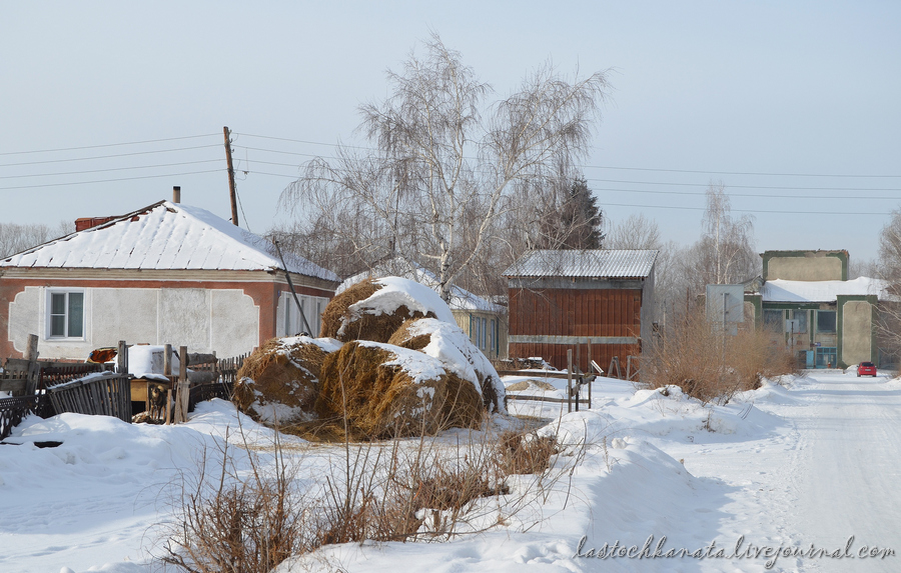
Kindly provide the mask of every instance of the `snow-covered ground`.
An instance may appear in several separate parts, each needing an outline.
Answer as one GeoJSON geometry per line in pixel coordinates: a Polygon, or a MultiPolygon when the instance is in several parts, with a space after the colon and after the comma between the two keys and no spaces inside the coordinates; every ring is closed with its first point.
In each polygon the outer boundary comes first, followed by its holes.
{"type": "MultiPolygon", "coordinates": [[[[592,408],[567,414],[561,404],[511,401],[509,410],[556,435],[567,446],[556,462],[569,470],[543,492],[546,500],[507,517],[505,526],[445,543],[394,543],[334,546],[282,564],[277,573],[298,573],[311,570],[359,572],[398,570],[441,572],[514,571],[901,571],[901,492],[901,380],[871,379],[829,370],[787,380],[739,395],[726,406],[705,407],[674,388],[663,391],[638,390],[627,382],[600,378],[592,388],[592,408]]],[[[194,468],[200,451],[217,452],[229,427],[232,437],[239,418],[227,401],[203,403],[188,423],[178,426],[129,425],[110,418],[67,414],[47,420],[28,418],[7,441],[22,445],[0,445],[0,572],[67,572],[149,573],[161,567],[149,559],[155,540],[154,525],[166,522],[179,470],[194,468]],[[37,448],[33,442],[62,441],[56,448],[37,448]]],[[[286,438],[287,451],[314,466],[328,463],[329,448],[286,438]]],[[[233,451],[266,450],[273,433],[241,417],[247,443],[233,451]]],[[[562,381],[549,379],[547,396],[561,396],[562,381]]]]}

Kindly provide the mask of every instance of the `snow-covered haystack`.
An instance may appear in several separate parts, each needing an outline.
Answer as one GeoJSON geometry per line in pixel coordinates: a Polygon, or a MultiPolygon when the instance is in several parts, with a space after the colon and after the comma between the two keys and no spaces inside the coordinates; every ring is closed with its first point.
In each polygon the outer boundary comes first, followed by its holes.
{"type": "Polygon", "coordinates": [[[367,340],[385,343],[401,325],[405,321],[412,318],[430,317],[453,323],[454,319],[448,307],[432,289],[413,281],[396,277],[387,277],[382,279],[361,281],[340,293],[327,305],[322,317],[322,335],[335,338],[343,342],[354,340],[367,340]]]}
{"type": "Polygon", "coordinates": [[[389,344],[420,351],[439,360],[447,368],[461,378],[471,382],[479,388],[485,409],[489,412],[506,413],[504,405],[505,389],[500,377],[492,364],[457,324],[429,318],[407,320],[388,340],[389,344]]]}
{"type": "Polygon", "coordinates": [[[316,410],[322,420],[334,419],[341,425],[346,423],[351,437],[369,439],[433,434],[449,427],[477,427],[481,422],[484,409],[478,386],[460,377],[440,360],[421,352],[388,344],[368,341],[353,341],[347,343],[337,352],[327,356],[322,367],[316,410]]]}
{"type": "Polygon", "coordinates": [[[263,422],[285,424],[305,421],[310,418],[318,392],[318,384],[323,362],[329,353],[339,349],[338,342],[301,336],[289,338],[269,340],[246,359],[237,374],[238,383],[235,388],[233,400],[242,411],[263,422]]]}

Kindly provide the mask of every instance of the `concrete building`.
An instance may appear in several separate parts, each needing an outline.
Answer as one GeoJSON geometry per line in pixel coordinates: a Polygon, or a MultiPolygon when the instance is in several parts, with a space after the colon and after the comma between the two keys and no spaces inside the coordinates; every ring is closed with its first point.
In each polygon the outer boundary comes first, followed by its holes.
{"type": "Polygon", "coordinates": [[[843,250],[818,251],[767,251],[762,254],[763,262],[762,280],[750,282],[745,299],[753,313],[757,326],[767,329],[771,333],[773,344],[783,344],[797,356],[799,363],[809,368],[848,367],[863,361],[879,362],[879,354],[876,333],[877,303],[887,297],[884,281],[863,277],[848,281],[849,253],[843,250]]]}

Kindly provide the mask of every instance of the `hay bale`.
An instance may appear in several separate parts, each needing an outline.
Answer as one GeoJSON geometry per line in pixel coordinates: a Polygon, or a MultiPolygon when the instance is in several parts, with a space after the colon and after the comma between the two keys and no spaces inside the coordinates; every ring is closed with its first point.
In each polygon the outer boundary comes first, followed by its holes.
{"type": "Polygon", "coordinates": [[[270,423],[288,424],[309,419],[312,412],[318,390],[318,385],[322,364],[330,350],[335,350],[338,346],[330,347],[328,343],[307,337],[296,337],[283,339],[272,338],[246,359],[237,374],[238,381],[235,386],[233,401],[241,410],[257,420],[270,423]]]}
{"type": "Polygon", "coordinates": [[[354,341],[344,345],[340,351],[327,356],[323,365],[319,396],[314,407],[321,418],[331,418],[337,424],[347,423],[352,437],[369,439],[434,434],[448,427],[476,427],[481,424],[482,413],[481,397],[473,384],[448,371],[441,362],[422,353],[391,345],[365,341],[354,341]]]}
{"type": "Polygon", "coordinates": [[[368,279],[355,284],[338,294],[327,306],[322,317],[322,335],[346,342],[353,340],[366,340],[378,342],[387,342],[398,328],[408,319],[429,317],[454,322],[453,315],[437,294],[419,283],[396,277],[387,277],[377,280],[368,279]]]}
{"type": "Polygon", "coordinates": [[[485,411],[492,412],[506,413],[504,386],[496,370],[488,359],[472,342],[459,326],[431,318],[408,320],[400,326],[387,343],[423,352],[439,360],[451,371],[461,378],[474,384],[480,391],[485,411]]]}

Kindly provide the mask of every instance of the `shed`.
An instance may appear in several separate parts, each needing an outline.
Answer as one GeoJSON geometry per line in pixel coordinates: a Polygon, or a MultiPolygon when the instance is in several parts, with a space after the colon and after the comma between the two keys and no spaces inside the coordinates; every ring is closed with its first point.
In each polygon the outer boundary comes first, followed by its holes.
{"type": "Polygon", "coordinates": [[[654,304],[654,269],[658,250],[537,250],[527,252],[503,273],[509,284],[509,354],[511,358],[543,357],[555,367],[564,368],[567,362],[567,350],[579,348],[579,368],[588,371],[588,355],[605,369],[616,355],[623,363],[628,356],[639,356],[641,349],[641,340],[651,335],[654,304]]]}
{"type": "MultiPolygon", "coordinates": [[[[115,345],[120,339],[133,343],[185,345],[195,352],[216,352],[221,356],[233,356],[251,351],[269,338],[297,332],[302,328],[281,261],[272,252],[272,243],[202,209],[165,200],[120,217],[82,220],[82,230],[0,260],[0,356],[22,357],[29,333],[39,334],[38,351],[43,358],[84,360],[93,348],[115,345]]],[[[339,283],[337,275],[304,259],[286,254],[286,264],[314,335],[318,335],[318,318],[339,283]]]]}

